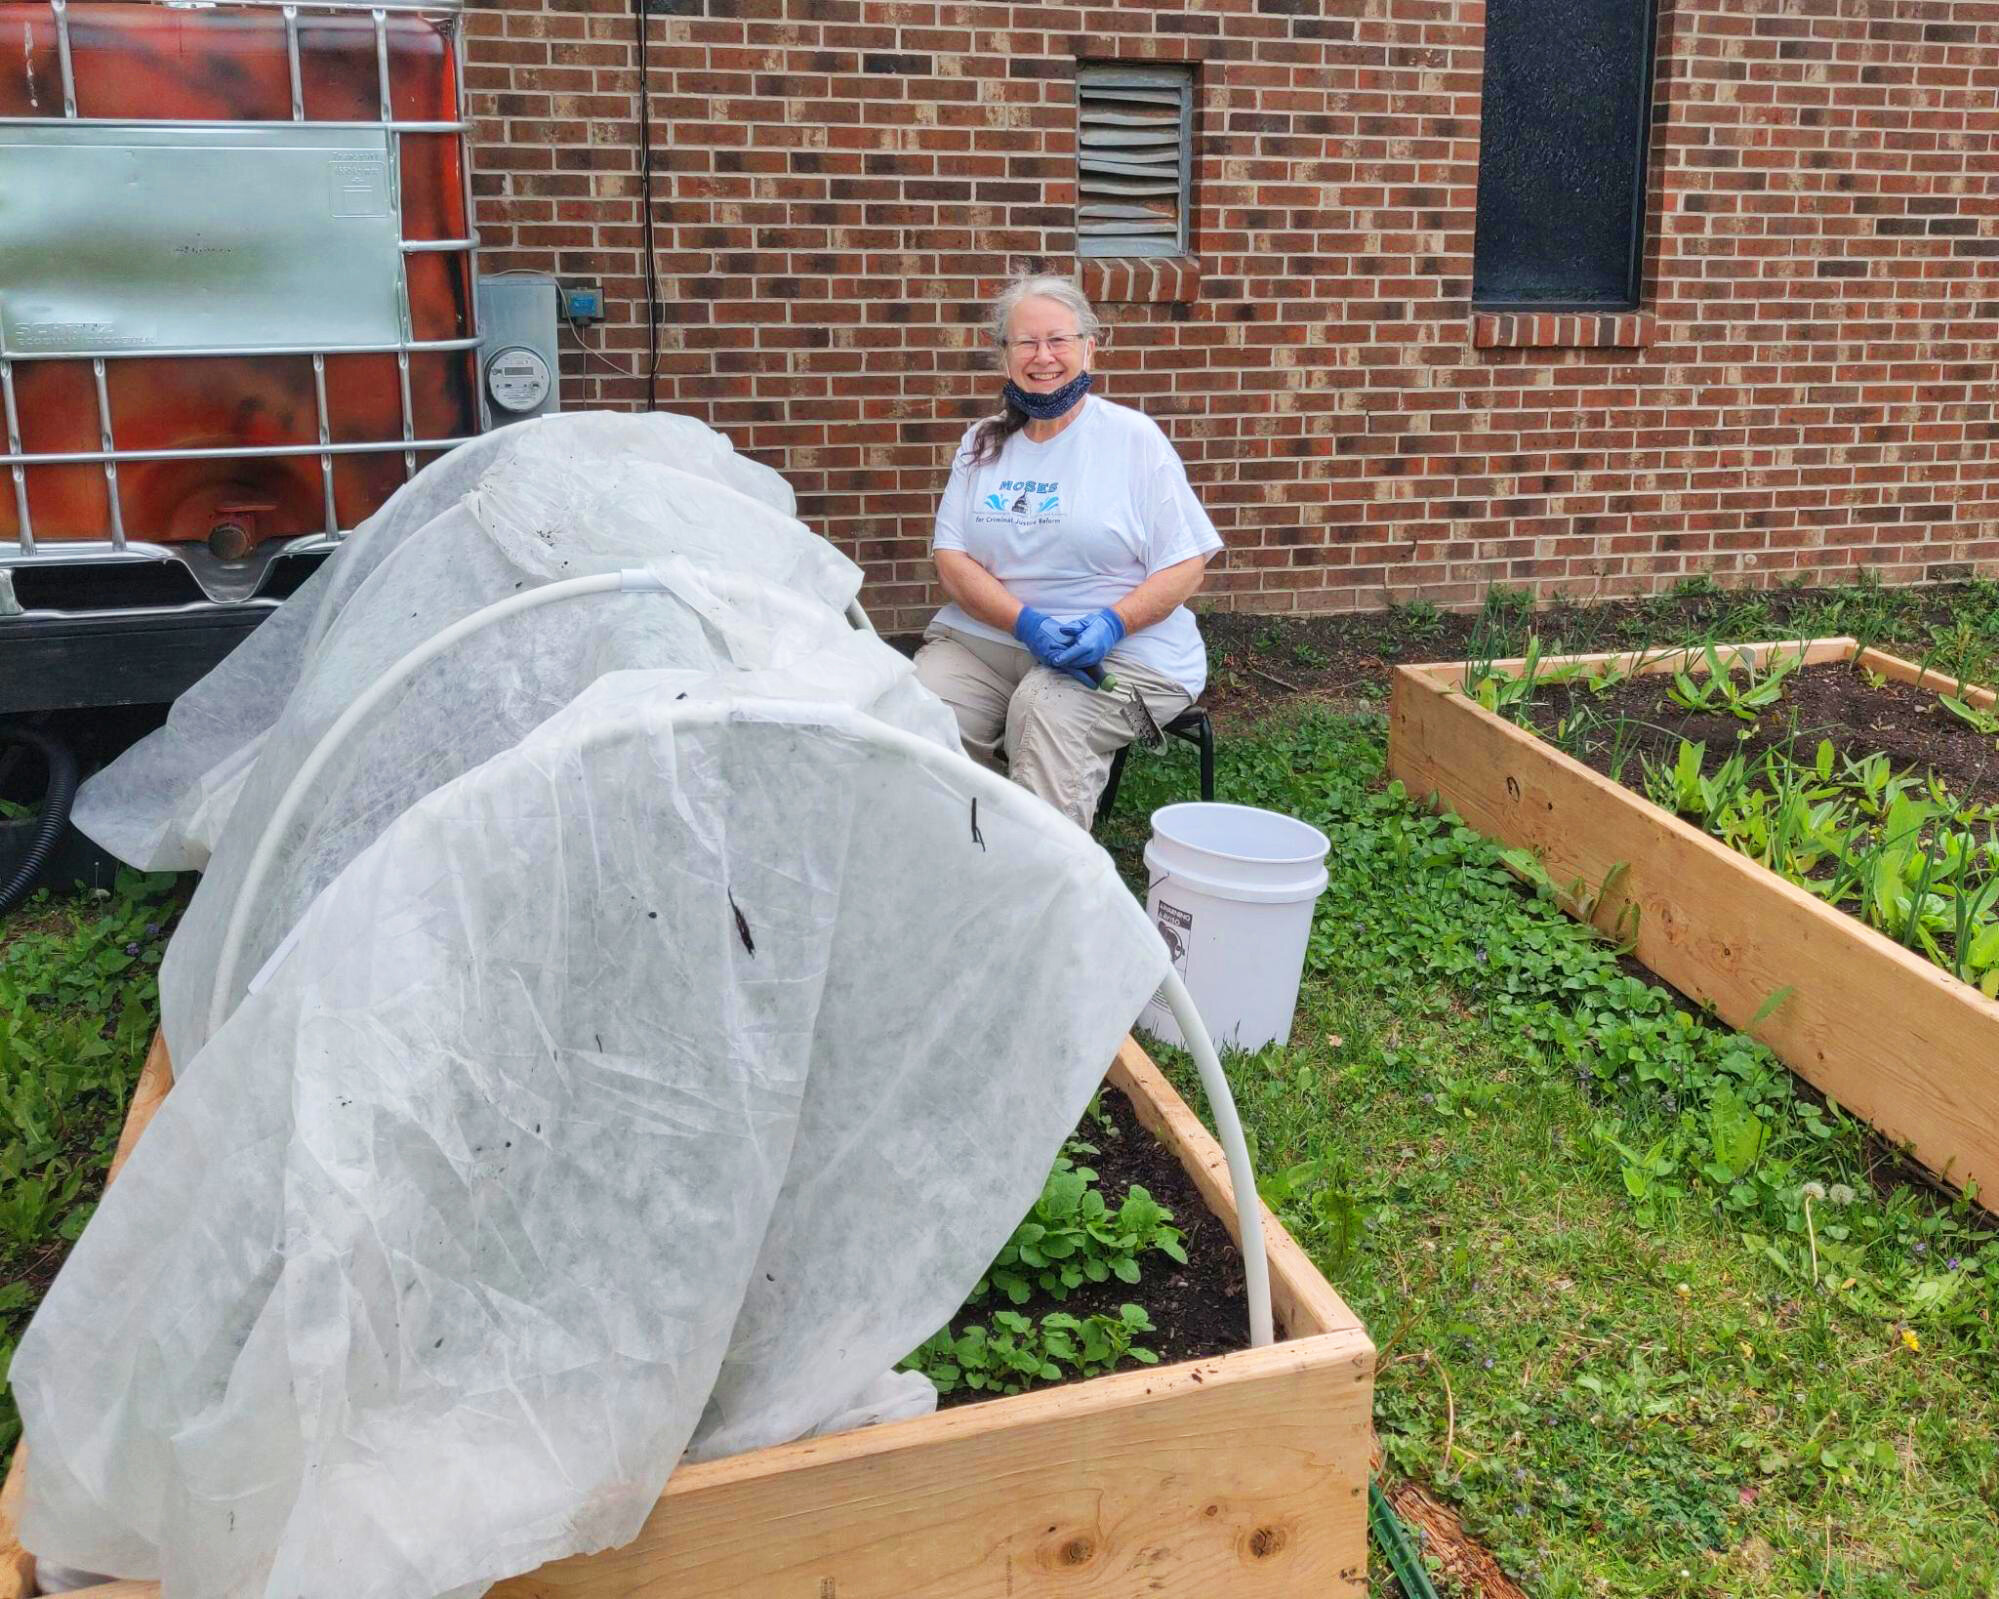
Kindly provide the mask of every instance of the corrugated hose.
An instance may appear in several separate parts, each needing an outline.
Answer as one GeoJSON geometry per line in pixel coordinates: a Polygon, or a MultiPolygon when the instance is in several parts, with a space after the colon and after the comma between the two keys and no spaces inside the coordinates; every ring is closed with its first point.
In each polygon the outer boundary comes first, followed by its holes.
{"type": "Polygon", "coordinates": [[[0,746],[19,745],[39,751],[48,767],[48,778],[34,835],[18,869],[0,890],[0,914],[5,914],[27,897],[51,859],[67,826],[78,784],[78,769],[75,757],[65,744],[20,725],[0,726],[0,746]]]}

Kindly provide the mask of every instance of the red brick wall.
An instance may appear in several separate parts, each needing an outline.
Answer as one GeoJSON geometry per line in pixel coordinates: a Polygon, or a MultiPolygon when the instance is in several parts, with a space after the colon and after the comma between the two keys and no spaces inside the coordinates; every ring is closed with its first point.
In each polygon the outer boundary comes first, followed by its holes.
{"type": "MultiPolygon", "coordinates": [[[[1375,608],[1394,598],[1470,603],[1496,582],[1593,597],[1652,591],[1694,573],[1756,584],[1874,570],[1890,582],[1999,570],[1992,445],[1999,304],[1999,0],[1662,0],[1643,315],[1618,319],[1476,319],[1469,306],[1484,9],[1478,0],[1152,0],[1106,7],[887,0],[655,0],[650,24],[662,407],[702,417],[790,477],[806,518],[864,563],[879,626],[913,628],[932,607],[926,540],[951,441],[997,392],[980,325],[983,302],[1021,265],[1071,270],[1076,59],[1197,62],[1195,266],[1088,273],[1112,333],[1100,361],[1104,391],[1162,421],[1230,548],[1208,580],[1212,602],[1263,611],[1375,608]]],[[[633,369],[644,343],[630,0],[519,0],[470,10],[470,82],[485,268],[533,267],[603,284],[611,313],[587,357],[565,333],[564,405],[643,405],[633,369]]]]}

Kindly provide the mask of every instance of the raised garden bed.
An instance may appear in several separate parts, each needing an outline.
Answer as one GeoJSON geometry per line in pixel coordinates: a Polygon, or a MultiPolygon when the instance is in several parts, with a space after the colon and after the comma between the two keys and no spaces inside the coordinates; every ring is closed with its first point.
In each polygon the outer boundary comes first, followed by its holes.
{"type": "MultiPolygon", "coordinates": [[[[1263,1219],[1279,1342],[944,1410],[930,1417],[784,1445],[679,1469],[637,1539],[622,1548],[559,1562],[491,1589],[497,1599],[592,1599],[654,1591],[685,1599],[1118,1599],[1142,1593],[1172,1599],[1322,1599],[1364,1594],[1374,1349],[1365,1330],[1266,1208],[1263,1219]]],[[[1138,1046],[1127,1039],[1106,1079],[1172,1156],[1208,1210],[1234,1239],[1238,1223],[1223,1152],[1138,1046]]],[[[33,1563],[11,1535],[27,1452],[20,1449],[0,1502],[0,1599],[33,1594],[33,1563]]],[[[171,1083],[171,1067],[157,1039],[120,1142],[123,1158],[171,1083]]],[[[83,1591],[78,1599],[158,1599],[156,1583],[122,1583],[83,1591]]]]}
{"type": "Polygon", "coordinates": [[[1570,911],[1630,945],[1637,960],[1727,1022],[1761,1039],[1796,1072],[1950,1182],[1991,1196],[1999,1183],[1999,1004],[1936,962],[1957,956],[1948,944],[1927,954],[1913,927],[1904,943],[1821,897],[1833,884],[1803,872],[1797,884],[1644,797],[1644,756],[1656,763],[1687,740],[1709,743],[1703,772],[1731,756],[1794,740],[1798,760],[1815,764],[1823,737],[1837,762],[1890,752],[1894,761],[1934,763],[1960,795],[1992,792],[1978,753],[1995,742],[1935,698],[1951,694],[1973,712],[1993,710],[1993,695],[1844,639],[1723,647],[1717,656],[1724,669],[1743,662],[1736,698],[1782,666],[1807,693],[1786,710],[1704,694],[1712,664],[1704,651],[1587,656],[1398,668],[1392,691],[1389,770],[1415,797],[1431,796],[1486,836],[1533,854],[1570,911]],[[1565,723],[1580,704],[1601,700],[1607,707],[1628,700],[1609,746],[1576,735],[1565,723]],[[1603,771],[1470,698],[1481,678],[1497,685],[1510,716],[1526,711],[1603,771]],[[1532,696],[1516,686],[1531,674],[1541,687],[1532,696]]]}

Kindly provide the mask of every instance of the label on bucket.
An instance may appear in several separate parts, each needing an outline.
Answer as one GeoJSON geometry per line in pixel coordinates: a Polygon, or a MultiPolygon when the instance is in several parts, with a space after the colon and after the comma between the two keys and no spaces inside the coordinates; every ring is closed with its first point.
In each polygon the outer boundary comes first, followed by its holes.
{"type": "Polygon", "coordinates": [[[1191,942],[1192,914],[1160,900],[1156,905],[1155,924],[1168,950],[1172,966],[1184,982],[1188,969],[1188,949],[1191,942]]]}

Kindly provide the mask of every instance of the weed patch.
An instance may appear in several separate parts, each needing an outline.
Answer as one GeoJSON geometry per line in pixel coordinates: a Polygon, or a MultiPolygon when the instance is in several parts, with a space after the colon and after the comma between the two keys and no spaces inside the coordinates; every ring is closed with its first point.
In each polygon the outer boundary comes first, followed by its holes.
{"type": "MultiPolygon", "coordinates": [[[[33,1308],[91,1215],[122,1121],[122,1115],[157,1023],[157,967],[180,903],[173,878],[125,872],[106,896],[57,901],[40,894],[10,918],[0,945],[0,1381],[33,1308]]],[[[10,1393],[0,1398],[0,1459],[10,1458],[20,1427],[10,1393]]]]}

